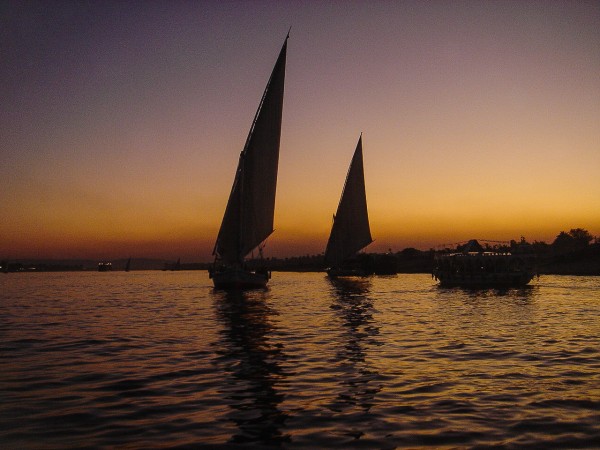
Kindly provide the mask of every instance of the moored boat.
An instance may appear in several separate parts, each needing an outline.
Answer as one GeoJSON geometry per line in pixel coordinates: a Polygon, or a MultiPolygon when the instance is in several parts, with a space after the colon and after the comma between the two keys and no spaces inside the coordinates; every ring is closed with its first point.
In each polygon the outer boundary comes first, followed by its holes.
{"type": "Polygon", "coordinates": [[[101,262],[99,263],[98,264],[98,271],[101,272],[112,271],[112,263],[110,262],[101,262]]]}
{"type": "MultiPolygon", "coordinates": [[[[526,285],[536,276],[535,256],[531,254],[514,254],[510,252],[494,251],[471,251],[467,250],[454,253],[443,253],[435,256],[432,276],[444,287],[487,288],[500,288],[521,287],[526,285]]],[[[474,240],[469,243],[471,247],[478,244],[474,240]]]]}

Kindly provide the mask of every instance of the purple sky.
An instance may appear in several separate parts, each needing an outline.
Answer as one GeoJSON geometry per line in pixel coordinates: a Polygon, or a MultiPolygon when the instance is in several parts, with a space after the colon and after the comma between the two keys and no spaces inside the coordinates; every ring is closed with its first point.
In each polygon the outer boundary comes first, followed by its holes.
{"type": "Polygon", "coordinates": [[[293,2],[200,2],[190,1],[106,2],[6,2],[0,4],[0,149],[0,215],[3,219],[0,257],[59,257],[180,256],[188,260],[208,260],[231,187],[236,162],[281,44],[291,25],[275,228],[266,250],[278,256],[322,252],[357,137],[363,132],[366,183],[373,237],[372,251],[429,246],[472,238],[550,240],[560,231],[580,226],[600,235],[600,3],[571,1],[293,2]]]}

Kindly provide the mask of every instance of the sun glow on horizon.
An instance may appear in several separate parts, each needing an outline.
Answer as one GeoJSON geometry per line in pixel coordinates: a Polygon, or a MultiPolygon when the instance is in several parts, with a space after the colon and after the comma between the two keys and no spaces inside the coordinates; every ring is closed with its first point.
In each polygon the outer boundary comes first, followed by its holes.
{"type": "Polygon", "coordinates": [[[238,4],[241,13],[232,16],[227,3],[185,3],[168,5],[92,4],[62,4],[50,9],[34,4],[6,7],[6,30],[1,42],[7,59],[1,68],[3,101],[0,164],[0,258],[125,257],[131,255],[209,262],[247,133],[285,32],[278,24],[294,24],[289,41],[274,230],[264,254],[277,257],[323,253],[357,138],[363,132],[365,178],[372,235],[375,240],[366,251],[400,250],[406,247],[424,248],[474,238],[498,240],[525,239],[551,242],[559,232],[579,227],[600,236],[600,13],[596,4],[586,2],[445,4],[416,2],[366,4],[354,1],[337,4],[268,3],[272,20],[266,21],[254,3],[238,4]]]}

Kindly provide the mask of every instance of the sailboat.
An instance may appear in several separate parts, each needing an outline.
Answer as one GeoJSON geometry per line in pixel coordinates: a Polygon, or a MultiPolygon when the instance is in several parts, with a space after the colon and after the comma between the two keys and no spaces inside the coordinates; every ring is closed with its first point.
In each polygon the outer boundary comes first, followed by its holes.
{"type": "Polygon", "coordinates": [[[368,268],[360,266],[355,257],[357,252],[368,245],[373,241],[371,235],[367,207],[364,174],[362,146],[362,133],[356,147],[347,175],[337,211],[333,218],[333,223],[325,253],[325,261],[328,266],[327,272],[330,277],[347,276],[364,276],[369,274],[368,268]]]}
{"type": "Polygon", "coordinates": [[[270,277],[270,272],[265,268],[252,270],[246,266],[244,258],[257,248],[261,257],[264,242],[273,231],[273,224],[282,116],[288,32],[260,102],[243,149],[240,155],[235,177],[213,252],[216,260],[209,272],[216,288],[232,288],[237,289],[265,287],[270,277]]]}
{"type": "Polygon", "coordinates": [[[127,272],[129,272],[130,271],[131,257],[129,257],[126,263],[125,270],[127,272]]]}

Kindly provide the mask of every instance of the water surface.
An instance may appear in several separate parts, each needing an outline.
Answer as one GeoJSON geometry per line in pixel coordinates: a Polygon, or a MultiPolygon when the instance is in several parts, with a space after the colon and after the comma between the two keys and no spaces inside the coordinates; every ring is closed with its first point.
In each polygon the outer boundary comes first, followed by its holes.
{"type": "Polygon", "coordinates": [[[204,271],[150,272],[5,274],[0,279],[0,441],[3,448],[224,448],[240,446],[298,448],[597,448],[600,444],[600,278],[545,276],[523,289],[474,291],[438,288],[429,275],[403,275],[332,282],[320,273],[274,273],[269,290],[238,293],[214,291],[204,271]]]}

